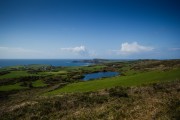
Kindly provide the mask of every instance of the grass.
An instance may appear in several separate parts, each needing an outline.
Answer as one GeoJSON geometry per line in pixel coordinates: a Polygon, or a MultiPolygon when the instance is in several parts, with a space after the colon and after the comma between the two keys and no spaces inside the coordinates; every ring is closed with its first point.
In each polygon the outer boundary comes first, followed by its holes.
{"type": "Polygon", "coordinates": [[[22,84],[20,83],[15,83],[17,84],[9,85],[0,86],[0,91],[8,91],[17,90],[26,89],[28,87],[19,86],[22,84]]]}
{"type": "Polygon", "coordinates": [[[44,97],[35,96],[34,94],[38,91],[34,91],[26,93],[15,94],[11,96],[10,100],[6,99],[6,103],[0,102],[1,107],[0,112],[1,116],[1,120],[12,120],[16,119],[23,120],[38,120],[42,119],[59,120],[122,120],[126,119],[127,120],[131,119],[142,120],[149,120],[153,119],[158,120],[179,120],[179,112],[180,103],[179,105],[180,96],[179,91],[180,81],[176,81],[156,84],[146,86],[136,87],[126,88],[128,87],[116,87],[102,91],[84,93],[72,94],[66,94],[62,96],[44,97]]]}
{"type": "Polygon", "coordinates": [[[97,65],[95,66],[87,66],[83,67],[83,70],[93,71],[94,70],[98,70],[103,68],[107,66],[101,65],[97,65]]]}
{"type": "Polygon", "coordinates": [[[63,74],[67,74],[67,71],[63,70],[55,72],[43,72],[39,74],[46,75],[54,75],[63,74]]]}
{"type": "Polygon", "coordinates": [[[74,67],[46,67],[33,71],[35,69],[12,69],[8,71],[9,70],[4,70],[6,74],[2,73],[1,77],[7,75],[11,79],[0,79],[0,107],[1,105],[0,114],[2,120],[13,119],[55,119],[83,120],[110,119],[118,120],[125,119],[156,119],[160,120],[169,119],[180,119],[180,105],[180,96],[179,92],[180,80],[180,61],[177,62],[173,60],[167,62],[163,61],[140,61],[134,62],[124,62],[104,64],[104,69],[103,65],[99,65],[74,67]],[[121,72],[120,76],[109,78],[102,78],[102,79],[80,82],[77,77],[87,73],[91,73],[104,70],[109,71],[111,70],[121,72]],[[27,74],[33,77],[19,77],[27,74]],[[12,76],[17,77],[14,80],[12,76]],[[43,93],[48,96],[42,96],[43,93]],[[32,75],[38,75],[38,77],[34,76],[32,75]],[[43,87],[47,85],[49,87],[43,87]],[[34,72],[34,74],[29,74],[34,72]],[[65,94],[70,93],[72,94],[65,94]]]}
{"type": "Polygon", "coordinates": [[[96,80],[84,82],[73,83],[66,86],[62,88],[46,93],[46,95],[51,95],[63,93],[81,92],[95,91],[97,90],[109,88],[116,86],[139,86],[139,85],[152,83],[159,82],[163,82],[173,80],[180,79],[180,69],[173,69],[175,70],[165,71],[154,71],[142,73],[134,74],[136,75],[126,76],[119,76],[111,78],[108,78],[100,80],[96,80]]]}
{"type": "Polygon", "coordinates": [[[25,71],[11,71],[10,73],[0,76],[0,79],[13,78],[17,78],[31,75],[33,74],[28,73],[25,71]]]}
{"type": "Polygon", "coordinates": [[[103,65],[95,65],[93,66],[79,66],[67,67],[63,68],[63,70],[72,71],[77,70],[81,70],[90,71],[99,70],[107,66],[103,65]]]}
{"type": "Polygon", "coordinates": [[[32,83],[33,87],[44,87],[48,85],[46,84],[41,80],[38,80],[36,81],[35,81],[32,83]]]}

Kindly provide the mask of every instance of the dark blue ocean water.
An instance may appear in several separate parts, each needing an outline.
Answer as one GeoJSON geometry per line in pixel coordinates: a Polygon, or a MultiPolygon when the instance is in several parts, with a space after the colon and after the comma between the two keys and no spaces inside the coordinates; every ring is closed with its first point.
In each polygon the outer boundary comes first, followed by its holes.
{"type": "MultiPolygon", "coordinates": [[[[13,66],[19,65],[23,65],[38,64],[45,64],[55,66],[86,66],[90,64],[90,63],[74,62],[73,63],[74,59],[0,59],[0,67],[13,66]]],[[[77,60],[76,58],[75,60],[77,60]]]]}
{"type": "Polygon", "coordinates": [[[86,74],[84,78],[82,79],[86,81],[87,80],[96,79],[106,77],[111,77],[119,75],[119,73],[117,72],[96,72],[98,73],[94,73],[86,74]]]}

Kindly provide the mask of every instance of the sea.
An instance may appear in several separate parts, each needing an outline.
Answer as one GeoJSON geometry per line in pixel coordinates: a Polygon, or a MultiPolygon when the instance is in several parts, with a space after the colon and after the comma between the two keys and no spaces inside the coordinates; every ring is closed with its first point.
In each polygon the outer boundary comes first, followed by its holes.
{"type": "Polygon", "coordinates": [[[39,64],[43,64],[55,66],[87,66],[91,64],[91,63],[75,62],[72,61],[77,61],[80,59],[0,59],[0,68],[10,66],[24,65],[39,64]]]}

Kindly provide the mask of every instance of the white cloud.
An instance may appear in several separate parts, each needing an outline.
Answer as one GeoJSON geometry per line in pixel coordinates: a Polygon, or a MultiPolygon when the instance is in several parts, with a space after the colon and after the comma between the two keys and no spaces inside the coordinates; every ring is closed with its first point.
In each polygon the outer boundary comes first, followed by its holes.
{"type": "Polygon", "coordinates": [[[81,46],[77,47],[67,48],[61,48],[61,50],[63,50],[73,52],[77,52],[86,51],[86,50],[85,46],[81,46]]]}
{"type": "Polygon", "coordinates": [[[89,54],[89,52],[86,48],[85,46],[77,46],[77,47],[63,48],[60,49],[61,51],[68,52],[80,55],[84,55],[82,56],[87,55],[89,54]]]}
{"type": "Polygon", "coordinates": [[[119,54],[124,54],[125,55],[129,54],[138,53],[151,51],[155,48],[152,47],[140,45],[136,42],[131,43],[125,42],[127,43],[122,43],[121,46],[120,50],[112,50],[119,54]]]}
{"type": "Polygon", "coordinates": [[[48,58],[76,58],[93,57],[95,54],[95,52],[92,52],[88,50],[87,49],[85,46],[80,46],[69,48],[61,48],[59,52],[59,50],[44,50],[42,51],[30,49],[25,48],[11,47],[6,47],[0,46],[0,59],[31,59],[35,58],[39,59],[48,58]]]}

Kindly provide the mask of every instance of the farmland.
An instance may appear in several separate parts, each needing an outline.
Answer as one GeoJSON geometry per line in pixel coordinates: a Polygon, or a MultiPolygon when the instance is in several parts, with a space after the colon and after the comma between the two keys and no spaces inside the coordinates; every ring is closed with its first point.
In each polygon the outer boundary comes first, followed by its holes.
{"type": "Polygon", "coordinates": [[[180,96],[179,92],[180,88],[180,60],[136,60],[132,61],[110,61],[86,66],[64,67],[58,66],[57,67],[46,65],[33,65],[24,67],[20,66],[1,68],[0,73],[0,96],[1,104],[0,116],[2,120],[9,119],[63,119],[87,120],[96,119],[127,119],[131,118],[136,119],[179,119],[180,96]],[[119,72],[118,76],[107,78],[103,78],[86,81],[81,80],[86,73],[105,72],[110,71],[119,72]]]}
{"type": "Polygon", "coordinates": [[[176,70],[162,72],[158,71],[149,72],[136,74],[136,75],[129,76],[125,76],[119,77],[121,76],[116,77],[103,79],[99,80],[96,80],[84,82],[73,83],[66,86],[60,89],[58,89],[54,91],[49,92],[49,94],[55,94],[69,92],[85,92],[94,91],[102,89],[110,88],[116,86],[133,86],[137,86],[145,84],[155,83],[160,82],[164,82],[179,79],[180,77],[180,69],[176,69],[176,70]]]}

